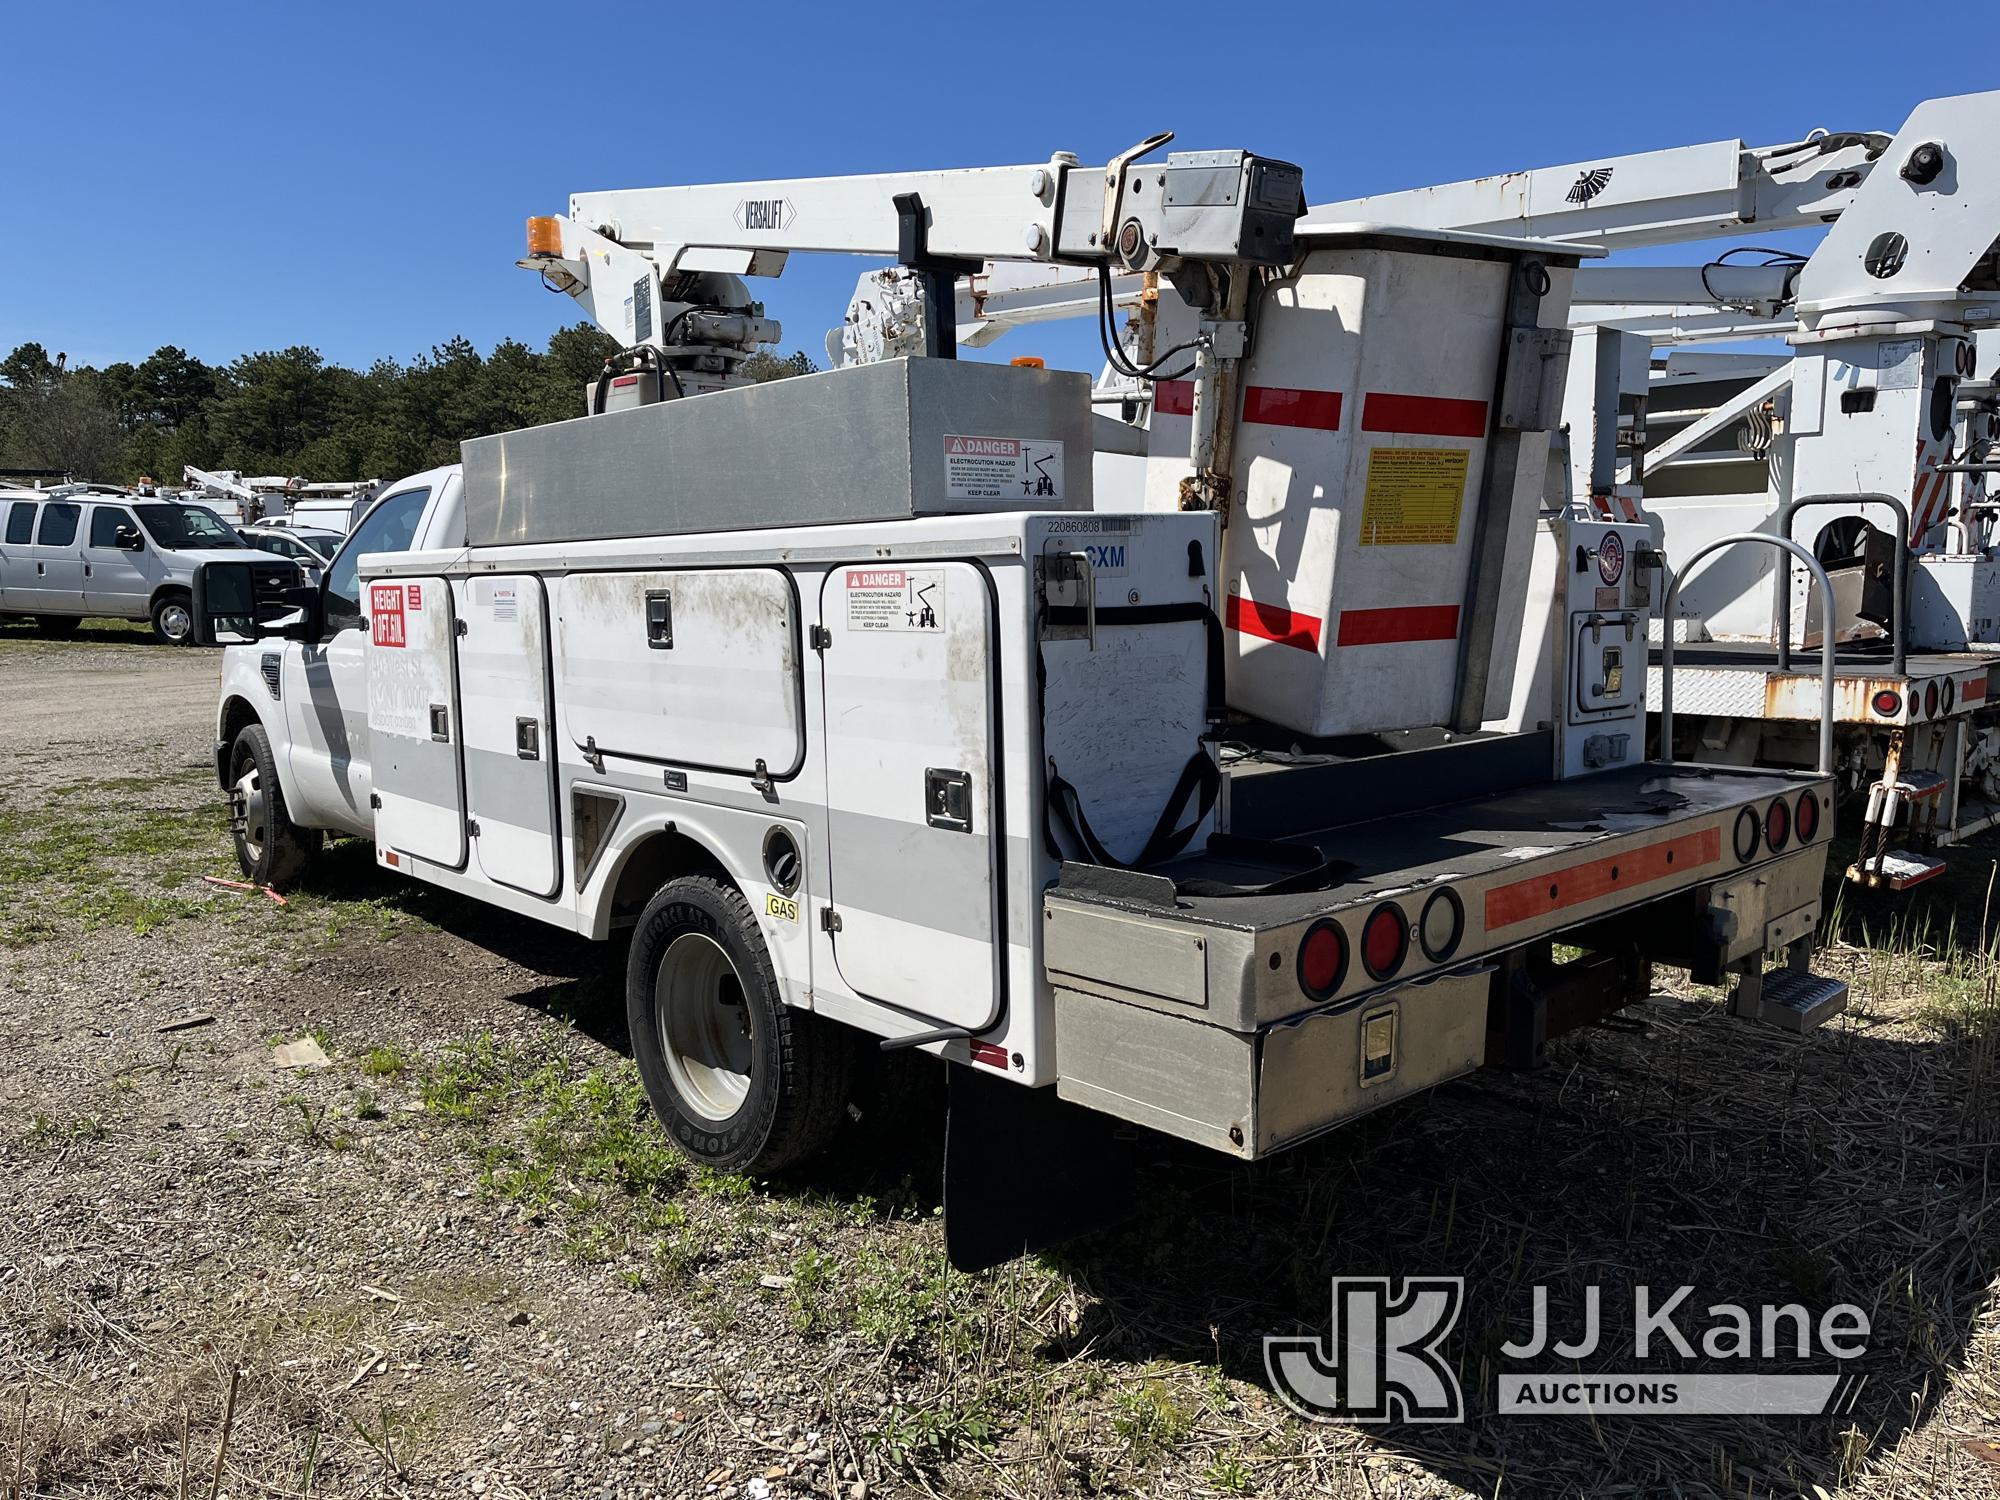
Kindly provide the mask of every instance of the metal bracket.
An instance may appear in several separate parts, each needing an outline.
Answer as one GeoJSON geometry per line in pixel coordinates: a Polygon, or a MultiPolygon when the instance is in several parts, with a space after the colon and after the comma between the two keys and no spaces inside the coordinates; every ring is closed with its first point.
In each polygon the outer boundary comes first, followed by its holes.
{"type": "Polygon", "coordinates": [[[808,648],[816,652],[823,652],[831,648],[832,642],[832,634],[829,627],[815,623],[809,629],[808,648]]]}
{"type": "Polygon", "coordinates": [[[820,920],[821,930],[830,934],[842,931],[842,921],[838,912],[831,905],[821,909],[820,920]]]}

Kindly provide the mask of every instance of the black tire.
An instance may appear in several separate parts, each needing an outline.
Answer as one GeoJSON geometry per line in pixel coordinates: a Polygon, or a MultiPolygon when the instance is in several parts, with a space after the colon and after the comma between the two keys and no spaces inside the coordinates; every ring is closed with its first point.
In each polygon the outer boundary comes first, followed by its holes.
{"type": "Polygon", "coordinates": [[[152,629],[157,640],[163,644],[181,646],[191,644],[194,638],[191,595],[178,590],[167,590],[154,601],[150,615],[152,629]]]}
{"type": "Polygon", "coordinates": [[[298,827],[289,817],[268,737],[261,724],[252,724],[239,731],[230,751],[231,831],[237,859],[246,879],[282,891],[296,884],[322,846],[321,831],[298,827]]]}
{"type": "Polygon", "coordinates": [[[791,1166],[823,1150],[840,1130],[854,1066],[855,1040],[845,1029],[784,1003],[758,924],[742,894],[722,880],[697,874],[668,881],[648,903],[634,930],[627,970],[627,1012],[633,1052],[648,1097],[675,1145],[696,1161],[722,1170],[770,1173],[791,1166]],[[662,1011],[663,972],[671,965],[677,977],[704,959],[715,972],[724,1002],[708,1011],[727,1018],[730,981],[740,1004],[742,1033],[722,1040],[735,1053],[715,1066],[690,1065],[688,1051],[677,1047],[670,1063],[668,1033],[678,1018],[662,1011]],[[730,1080],[741,1080],[741,1100],[728,1109],[730,1080]],[[701,1074],[723,1083],[704,1097],[701,1074]]]}
{"type": "Polygon", "coordinates": [[[34,623],[41,634],[57,638],[68,638],[74,636],[81,627],[82,621],[80,617],[63,615],[40,615],[34,617],[34,623]]]}

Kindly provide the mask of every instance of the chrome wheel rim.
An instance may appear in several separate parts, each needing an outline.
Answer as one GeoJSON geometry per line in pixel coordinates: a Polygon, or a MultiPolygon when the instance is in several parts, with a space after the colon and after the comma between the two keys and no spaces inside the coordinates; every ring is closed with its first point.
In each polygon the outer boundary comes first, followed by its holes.
{"type": "Polygon", "coordinates": [[[268,808],[258,773],[254,765],[236,781],[231,795],[234,827],[251,864],[260,860],[268,835],[268,808]]]}
{"type": "Polygon", "coordinates": [[[188,607],[174,602],[162,608],[159,619],[162,632],[170,641],[179,642],[186,638],[191,627],[191,614],[188,607]]]}
{"type": "Polygon", "coordinates": [[[688,932],[673,939],[661,960],[655,982],[655,1017],[663,1059],[677,1094],[690,1111],[717,1124],[736,1114],[749,1091],[753,1052],[749,1012],[741,982],[727,952],[707,934],[688,932]]]}

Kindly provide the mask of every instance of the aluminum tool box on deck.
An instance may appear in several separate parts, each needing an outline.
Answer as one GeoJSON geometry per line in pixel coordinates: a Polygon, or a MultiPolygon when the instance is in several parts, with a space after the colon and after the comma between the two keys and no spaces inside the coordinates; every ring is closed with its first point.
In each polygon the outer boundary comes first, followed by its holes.
{"type": "MultiPolygon", "coordinates": [[[[1072,864],[1044,899],[1045,964],[1054,992],[1063,1097],[1238,1155],[1258,1157],[1403,1096],[1470,1071],[1486,1062],[1509,965],[1498,959],[1608,917],[1628,921],[1653,901],[1679,897],[1703,908],[1672,928],[1707,933],[1709,969],[1783,952],[1816,926],[1832,783],[1820,775],[1650,764],[1555,783],[1531,776],[1548,750],[1546,736],[1529,735],[1383,757],[1379,765],[1237,766],[1229,779],[1232,839],[1142,874],[1072,864]],[[1323,861],[1334,862],[1331,888],[1287,893],[1227,894],[1323,861]],[[1332,810],[1322,831],[1285,837],[1312,805],[1332,810]],[[1460,801],[1425,803],[1444,784],[1474,793],[1460,801]],[[1341,955],[1329,982],[1328,944],[1341,955]],[[1365,815],[1341,820],[1340,803],[1365,815]]],[[[1624,991],[1594,1017],[1642,995],[1650,969],[1637,948],[1624,991]]]]}

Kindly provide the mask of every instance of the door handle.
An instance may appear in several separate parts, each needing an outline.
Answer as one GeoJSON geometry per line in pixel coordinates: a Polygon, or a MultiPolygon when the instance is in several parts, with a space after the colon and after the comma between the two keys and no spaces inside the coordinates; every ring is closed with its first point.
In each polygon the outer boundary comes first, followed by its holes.
{"type": "Polygon", "coordinates": [[[87,578],[92,576],[91,564],[85,563],[83,569],[83,576],[87,578]]]}
{"type": "Polygon", "coordinates": [[[967,771],[953,769],[927,768],[925,772],[925,805],[928,826],[954,831],[970,832],[972,827],[971,778],[967,771]]]}
{"type": "Polygon", "coordinates": [[[36,572],[38,577],[45,576],[45,565],[38,561],[36,564],[36,572]]]}

